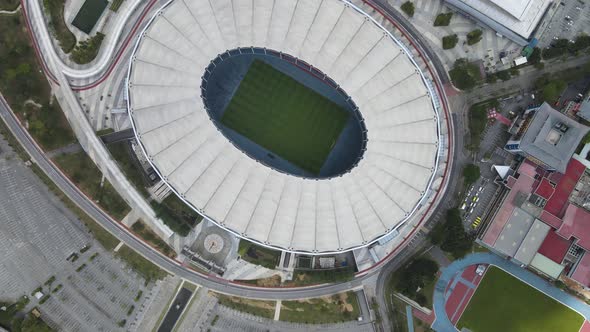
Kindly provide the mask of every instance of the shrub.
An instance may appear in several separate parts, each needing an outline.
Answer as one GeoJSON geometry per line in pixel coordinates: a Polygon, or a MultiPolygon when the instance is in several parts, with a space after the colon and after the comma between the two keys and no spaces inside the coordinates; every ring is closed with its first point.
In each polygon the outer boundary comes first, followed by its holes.
{"type": "Polygon", "coordinates": [[[480,71],[478,66],[472,63],[468,62],[466,58],[462,58],[456,60],[452,70],[448,72],[454,85],[458,88],[462,90],[468,90],[474,87],[481,79],[480,71]]]}
{"type": "Polygon", "coordinates": [[[421,305],[425,305],[427,301],[426,297],[422,294],[417,293],[417,288],[423,288],[427,283],[431,282],[435,279],[435,275],[438,270],[438,264],[430,259],[424,258],[417,258],[401,270],[399,279],[395,285],[396,289],[403,294],[415,300],[421,305]]]}
{"type": "Polygon", "coordinates": [[[71,57],[72,61],[79,64],[86,64],[94,60],[100,49],[103,40],[105,35],[99,32],[96,35],[86,40],[82,41],[76,46],[72,52],[71,57]]]}
{"type": "Polygon", "coordinates": [[[442,13],[436,16],[433,26],[448,26],[450,23],[453,13],[449,12],[450,13],[442,13]]]}
{"type": "Polygon", "coordinates": [[[442,38],[443,49],[451,49],[455,47],[458,42],[458,36],[455,34],[451,35],[449,35],[442,38]]]}
{"type": "Polygon", "coordinates": [[[482,39],[482,35],[483,33],[481,29],[475,29],[467,34],[467,44],[469,45],[473,45],[477,43],[482,39]]]}
{"type": "Polygon", "coordinates": [[[415,11],[415,7],[413,3],[411,1],[407,1],[401,5],[401,9],[410,17],[413,17],[415,11]]]}
{"type": "Polygon", "coordinates": [[[445,222],[440,226],[435,227],[436,233],[430,235],[431,242],[434,244],[440,245],[441,249],[453,255],[453,257],[458,258],[462,257],[469,252],[473,243],[473,237],[466,233],[462,223],[460,212],[456,207],[448,210],[445,222]]]}
{"type": "Polygon", "coordinates": [[[502,81],[506,81],[510,79],[511,77],[510,71],[508,70],[502,70],[504,71],[500,71],[496,72],[497,79],[498,78],[502,80],[502,81]]]}
{"type": "Polygon", "coordinates": [[[473,164],[469,164],[464,168],[463,172],[463,176],[465,180],[465,185],[468,186],[474,183],[479,179],[480,175],[480,171],[479,167],[473,164]]]}

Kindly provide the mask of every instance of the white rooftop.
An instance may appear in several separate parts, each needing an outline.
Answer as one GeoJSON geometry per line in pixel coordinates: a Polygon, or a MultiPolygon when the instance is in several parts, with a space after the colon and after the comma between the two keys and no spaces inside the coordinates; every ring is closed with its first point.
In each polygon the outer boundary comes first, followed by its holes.
{"type": "Polygon", "coordinates": [[[135,49],[129,71],[129,110],[137,138],[149,160],[165,182],[190,206],[208,219],[237,235],[265,245],[296,252],[338,252],[366,246],[402,226],[425,202],[438,166],[440,121],[422,74],[406,51],[375,21],[351,4],[338,0],[260,0],[254,1],[222,0],[176,0],[168,3],[150,22],[135,49]],[[278,172],[252,159],[233,145],[209,119],[200,95],[201,77],[211,60],[227,50],[251,46],[264,47],[290,54],[315,66],[332,78],[353,98],[364,118],[368,141],[363,159],[349,173],[330,179],[308,179],[278,172]]]}
{"type": "Polygon", "coordinates": [[[542,18],[547,8],[552,2],[552,0],[455,0],[451,1],[447,0],[452,4],[463,3],[466,7],[461,8],[468,11],[475,15],[475,12],[482,14],[498,24],[507,28],[525,39],[529,38],[542,18]]]}

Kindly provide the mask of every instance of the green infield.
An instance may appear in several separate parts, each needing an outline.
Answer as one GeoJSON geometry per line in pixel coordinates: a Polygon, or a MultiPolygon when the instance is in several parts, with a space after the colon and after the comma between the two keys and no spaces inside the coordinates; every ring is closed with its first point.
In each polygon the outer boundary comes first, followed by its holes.
{"type": "Polygon", "coordinates": [[[495,267],[491,267],[478,287],[467,308],[456,325],[460,329],[464,327],[474,332],[495,332],[500,331],[523,332],[578,332],[585,319],[579,314],[505,272],[495,267]]]}
{"type": "Polygon", "coordinates": [[[89,34],[92,30],[108,4],[108,0],[86,0],[78,12],[71,24],[87,34],[89,34]]]}
{"type": "Polygon", "coordinates": [[[346,124],[350,115],[348,111],[269,65],[256,59],[252,64],[222,116],[221,122],[225,125],[279,156],[304,170],[316,175],[319,174],[320,170],[346,124]]]}

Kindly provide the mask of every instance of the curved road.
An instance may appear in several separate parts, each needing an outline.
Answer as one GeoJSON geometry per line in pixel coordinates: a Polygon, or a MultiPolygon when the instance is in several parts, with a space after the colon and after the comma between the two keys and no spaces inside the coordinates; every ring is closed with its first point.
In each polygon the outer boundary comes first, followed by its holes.
{"type": "MultiPolygon", "coordinates": [[[[21,144],[37,164],[64,193],[82,209],[111,233],[148,259],[169,272],[180,276],[190,281],[219,292],[239,296],[261,299],[293,299],[313,297],[337,293],[361,286],[366,279],[380,272],[379,268],[386,266],[392,266],[383,270],[386,271],[392,270],[399,260],[392,254],[368,270],[360,272],[365,274],[345,283],[292,288],[270,288],[256,287],[234,283],[218,277],[201,274],[183,265],[179,262],[165,257],[130,233],[127,228],[112,219],[100,209],[77,188],[69,180],[47,157],[21,125],[12,112],[4,99],[0,95],[0,115],[21,144]]],[[[51,60],[66,73],[69,71],[61,61],[53,49],[49,55],[51,60]]],[[[98,74],[100,70],[88,69],[83,72],[92,75],[98,74]]],[[[43,35],[45,46],[50,35],[43,35]]],[[[106,66],[102,61],[98,64],[103,70],[106,66]]],[[[401,253],[397,251],[402,245],[393,251],[401,257],[401,253]]],[[[404,245],[411,240],[410,235],[403,243],[404,245]]],[[[47,32],[46,28],[41,27],[42,34],[47,32]]],[[[102,54],[113,54],[110,48],[109,51],[102,54]]],[[[36,47],[38,43],[32,35],[36,47]]],[[[40,10],[34,3],[33,8],[40,10]]],[[[37,21],[36,25],[45,25],[37,21]]],[[[73,73],[75,77],[80,73],[73,73]]],[[[149,1],[154,4],[155,0],[149,1]]],[[[446,178],[451,179],[452,175],[446,178]]]]}
{"type": "Polygon", "coordinates": [[[361,286],[363,281],[379,271],[377,270],[346,283],[290,288],[270,288],[256,287],[234,283],[224,279],[199,273],[163,255],[131,234],[127,228],[113,220],[73,185],[65,175],[61,173],[43,152],[30,135],[23,128],[18,120],[10,109],[4,98],[0,94],[0,115],[19,142],[35,162],[64,193],[83,210],[99,223],[112,234],[158,266],[173,274],[177,275],[190,281],[222,293],[250,298],[283,300],[315,297],[334,294],[352,289],[361,286]]]}

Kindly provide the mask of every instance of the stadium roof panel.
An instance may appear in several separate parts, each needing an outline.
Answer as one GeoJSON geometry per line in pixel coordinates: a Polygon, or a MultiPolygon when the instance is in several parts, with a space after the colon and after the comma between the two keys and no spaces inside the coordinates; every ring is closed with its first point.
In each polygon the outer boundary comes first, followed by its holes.
{"type": "Polygon", "coordinates": [[[483,23],[483,24],[522,45],[526,45],[529,39],[542,19],[548,7],[552,4],[552,0],[445,0],[446,3],[483,23]]]}
{"type": "Polygon", "coordinates": [[[306,0],[265,0],[256,2],[195,0],[191,1],[169,1],[147,26],[134,51],[128,75],[129,110],[136,135],[149,160],[165,182],[188,204],[208,219],[235,234],[262,244],[291,251],[315,253],[338,252],[365,246],[401,227],[424,203],[438,169],[441,120],[431,98],[433,94],[408,51],[374,20],[352,4],[339,0],[312,1],[306,0]],[[328,179],[309,179],[278,172],[251,158],[232,144],[209,118],[199,85],[205,68],[221,53],[238,48],[249,48],[253,46],[285,52],[314,66],[332,78],[352,97],[364,118],[368,140],[364,156],[350,172],[328,179]]]}

